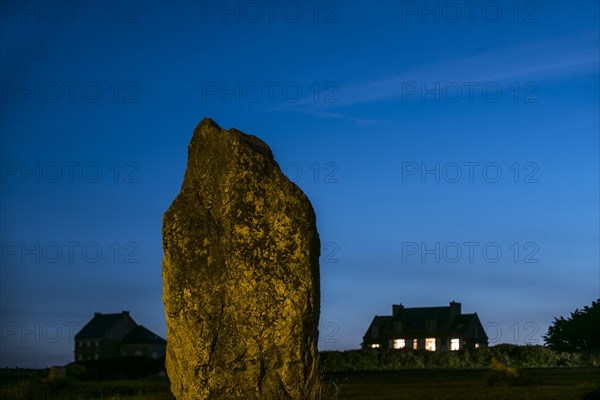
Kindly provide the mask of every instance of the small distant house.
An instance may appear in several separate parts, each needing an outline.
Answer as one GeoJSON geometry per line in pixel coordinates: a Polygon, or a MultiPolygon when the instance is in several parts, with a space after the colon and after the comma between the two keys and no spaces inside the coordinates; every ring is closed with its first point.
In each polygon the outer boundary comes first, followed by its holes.
{"type": "Polygon", "coordinates": [[[451,301],[449,306],[406,308],[401,304],[392,306],[392,315],[384,316],[375,316],[363,337],[362,348],[399,349],[423,349],[431,351],[440,351],[457,350],[465,348],[488,347],[488,338],[477,314],[461,314],[461,303],[451,301]]]}
{"type": "Polygon", "coordinates": [[[155,359],[165,356],[166,344],[165,340],[133,320],[128,311],[124,311],[120,313],[110,314],[95,313],[93,318],[75,335],[75,361],[83,361],[104,359],[122,356],[142,356],[155,359]]]}

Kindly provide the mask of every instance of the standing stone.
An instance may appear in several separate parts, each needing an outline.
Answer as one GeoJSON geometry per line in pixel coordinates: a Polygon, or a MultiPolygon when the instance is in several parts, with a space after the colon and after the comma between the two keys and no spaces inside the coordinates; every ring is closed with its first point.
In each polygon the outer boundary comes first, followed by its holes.
{"type": "Polygon", "coordinates": [[[317,399],[320,388],[317,345],[320,304],[319,277],[320,245],[313,208],[304,193],[282,173],[269,147],[259,138],[234,129],[225,130],[206,117],[196,128],[188,148],[188,162],[181,190],[163,217],[163,297],[167,326],[167,349],[166,364],[172,391],[177,399],[317,399]]]}

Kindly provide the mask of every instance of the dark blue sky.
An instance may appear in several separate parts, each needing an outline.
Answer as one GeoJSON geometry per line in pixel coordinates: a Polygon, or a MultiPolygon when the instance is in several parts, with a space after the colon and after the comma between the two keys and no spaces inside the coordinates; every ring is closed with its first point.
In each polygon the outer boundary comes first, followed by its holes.
{"type": "Polygon", "coordinates": [[[410,307],[444,305],[453,300],[462,302],[464,312],[478,312],[492,343],[539,343],[553,317],[566,314],[600,297],[599,224],[599,5],[598,1],[470,2],[280,2],[84,2],[72,7],[70,2],[1,2],[1,238],[2,242],[0,366],[43,366],[72,362],[72,336],[97,312],[131,311],[133,319],[165,337],[165,327],[161,293],[161,218],[181,186],[192,130],[205,115],[226,128],[234,127],[262,138],[270,145],[281,168],[306,192],[316,210],[322,243],[321,272],[321,349],[357,349],[374,314],[388,315],[394,302],[410,307]]]}

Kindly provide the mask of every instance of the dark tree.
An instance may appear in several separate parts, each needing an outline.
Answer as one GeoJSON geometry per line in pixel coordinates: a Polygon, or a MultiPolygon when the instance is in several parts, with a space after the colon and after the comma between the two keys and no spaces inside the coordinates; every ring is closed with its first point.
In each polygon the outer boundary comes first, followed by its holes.
{"type": "Polygon", "coordinates": [[[600,299],[592,302],[591,306],[584,306],[583,310],[576,309],[569,318],[565,319],[564,317],[556,318],[551,326],[549,327],[548,332],[544,337],[547,346],[553,350],[562,351],[600,351],[600,299]]]}

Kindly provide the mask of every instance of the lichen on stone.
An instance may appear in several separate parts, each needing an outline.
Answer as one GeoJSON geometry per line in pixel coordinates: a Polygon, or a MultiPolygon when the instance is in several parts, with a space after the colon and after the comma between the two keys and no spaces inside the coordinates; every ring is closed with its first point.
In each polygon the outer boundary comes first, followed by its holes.
{"type": "Polygon", "coordinates": [[[188,162],[181,190],[163,217],[163,298],[167,323],[167,370],[176,399],[312,399],[319,390],[317,341],[320,300],[319,283],[319,240],[313,208],[304,193],[282,173],[269,147],[260,139],[235,129],[225,130],[209,119],[203,119],[195,130],[188,148],[188,162]]]}

